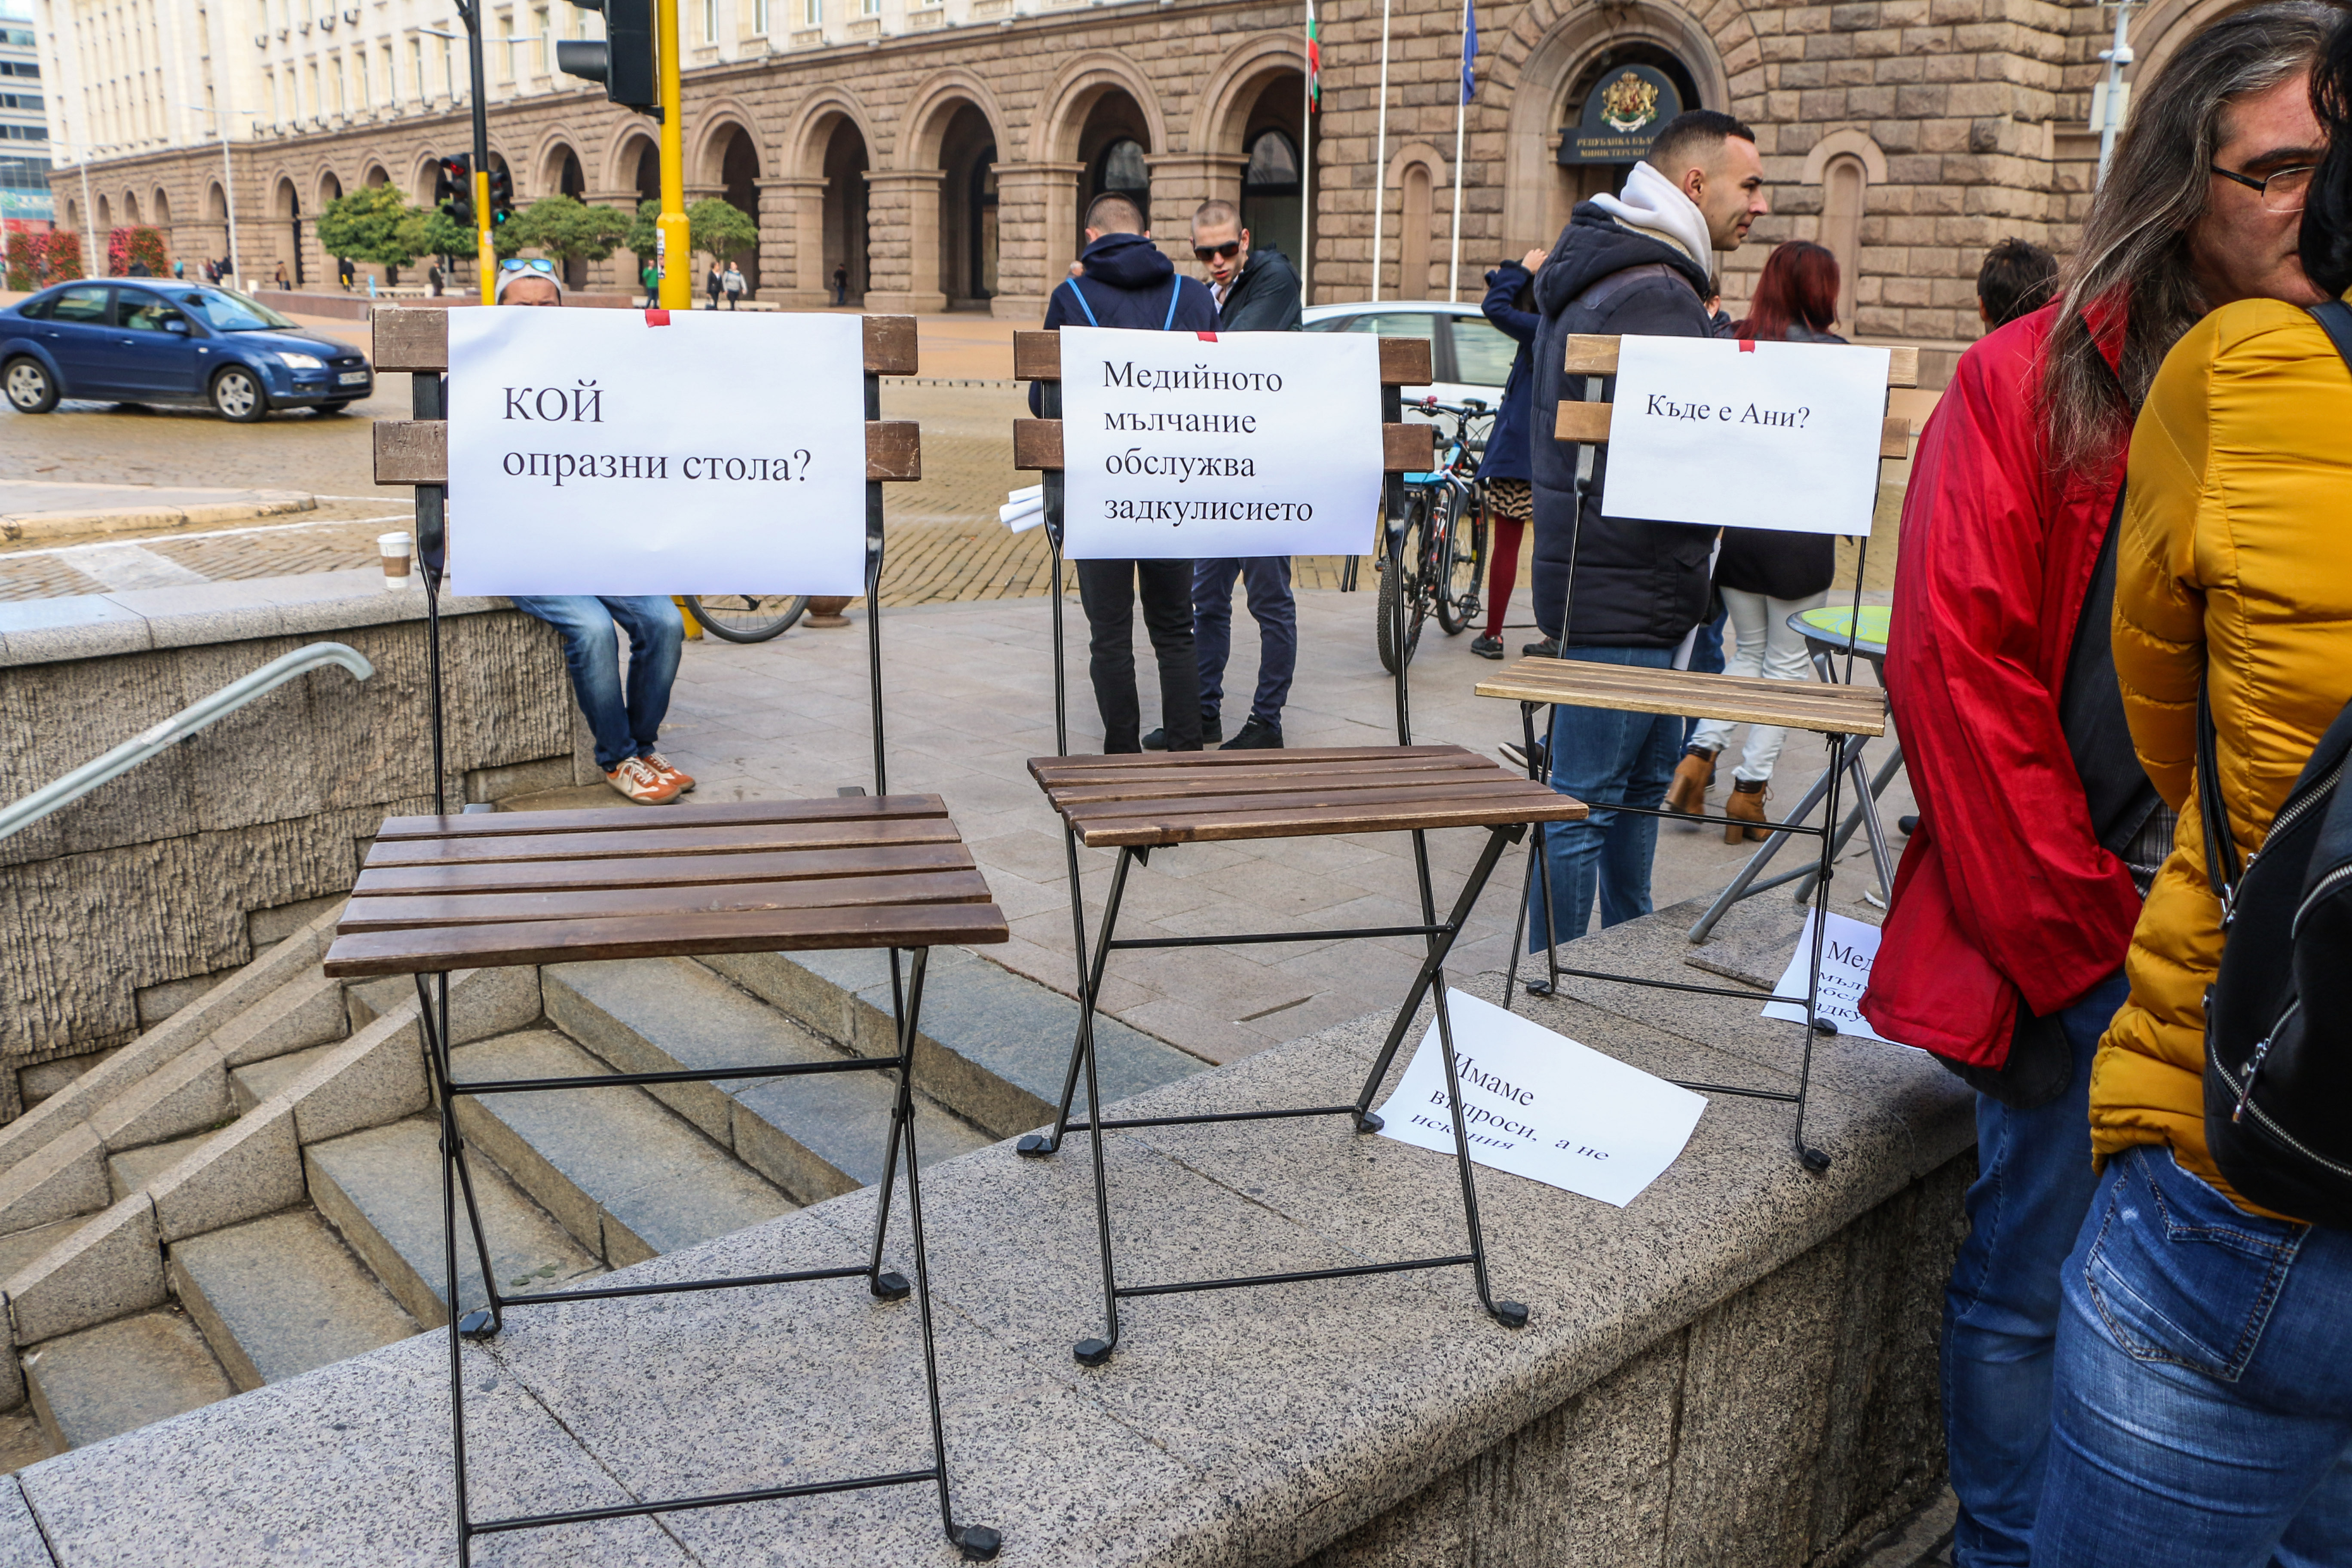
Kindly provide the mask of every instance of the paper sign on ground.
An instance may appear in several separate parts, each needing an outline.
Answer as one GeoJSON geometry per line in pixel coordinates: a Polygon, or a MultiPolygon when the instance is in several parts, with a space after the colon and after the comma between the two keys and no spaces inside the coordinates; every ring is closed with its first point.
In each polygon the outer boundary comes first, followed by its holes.
{"type": "Polygon", "coordinates": [[[1213,334],[1066,327],[1060,331],[1065,478],[1065,553],[1071,559],[1156,559],[1362,552],[1378,517],[1383,467],[1378,339],[1367,334],[1245,332],[1213,334]]]}
{"type": "Polygon", "coordinates": [[[449,557],[453,590],[468,595],[861,594],[864,590],[866,512],[862,322],[854,315],[675,312],[659,327],[634,310],[493,308],[449,310],[449,557]]]}
{"type": "Polygon", "coordinates": [[[1603,496],[1606,515],[1706,525],[1867,535],[1877,500],[1879,459],[1890,353],[1885,348],[1628,335],[1621,340],[1603,496]]]}
{"type": "MultiPolygon", "coordinates": [[[[1834,1024],[1842,1035],[1900,1046],[1877,1033],[1857,1008],[1866,988],[1881,937],[1880,928],[1832,911],[1823,933],[1817,1014],[1834,1024]]],[[[1809,910],[1795,950],[1772,994],[1779,999],[1763,1007],[1761,1016],[1805,1023],[1806,966],[1811,953],[1816,910],[1809,910]]]]}
{"type": "MultiPolygon", "coordinates": [[[[1462,991],[1447,992],[1470,1154],[1476,1163],[1624,1207],[1668,1167],[1684,1148],[1706,1103],[1704,1097],[1660,1079],[1462,991]]],[[[1434,1018],[1393,1094],[1381,1108],[1385,1137],[1450,1155],[1454,1149],[1442,1045],[1434,1018]]]]}

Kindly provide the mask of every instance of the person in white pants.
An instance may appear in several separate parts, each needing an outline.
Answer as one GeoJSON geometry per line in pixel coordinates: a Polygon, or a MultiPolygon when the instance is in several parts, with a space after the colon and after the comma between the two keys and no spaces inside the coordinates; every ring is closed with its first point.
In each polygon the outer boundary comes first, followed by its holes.
{"type": "MultiPolygon", "coordinates": [[[[1790,616],[1825,604],[1827,589],[1796,599],[1779,598],[1718,584],[1734,645],[1726,660],[1726,675],[1788,680],[1815,679],[1804,637],[1788,626],[1790,616]]],[[[1734,776],[1734,789],[1726,809],[1729,815],[1746,817],[1749,806],[1761,823],[1763,795],[1786,737],[1783,727],[1751,723],[1734,776]]],[[[1735,721],[1712,719],[1703,723],[1687,743],[1685,760],[1697,759],[1711,771],[1714,756],[1727,744],[1735,721]]],[[[1768,836],[1761,826],[1746,826],[1745,836],[1759,841],[1768,836]]],[[[1726,842],[1738,843],[1744,829],[1736,826],[1727,829],[1726,842]]]]}

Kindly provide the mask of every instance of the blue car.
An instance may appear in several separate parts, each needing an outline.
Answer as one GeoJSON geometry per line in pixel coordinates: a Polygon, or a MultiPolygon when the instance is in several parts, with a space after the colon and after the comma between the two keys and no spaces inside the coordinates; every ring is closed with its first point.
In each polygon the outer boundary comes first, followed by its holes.
{"type": "Polygon", "coordinates": [[[312,408],[330,415],[371,394],[373,375],[366,357],[343,343],[306,330],[254,300],[226,289],[159,279],[116,279],[58,284],[0,312],[0,391],[17,413],[47,414],[63,398],[139,403],[207,403],[226,420],[252,423],[275,408],[312,408]]]}

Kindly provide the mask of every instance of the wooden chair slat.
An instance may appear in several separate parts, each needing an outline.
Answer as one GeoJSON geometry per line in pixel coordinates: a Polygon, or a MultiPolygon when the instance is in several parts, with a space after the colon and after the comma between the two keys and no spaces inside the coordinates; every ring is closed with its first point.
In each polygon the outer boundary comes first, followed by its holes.
{"type": "Polygon", "coordinates": [[[919,373],[918,322],[912,315],[868,315],[863,317],[864,369],[867,374],[911,377],[919,373]]]}
{"type": "Polygon", "coordinates": [[[1103,802],[1066,803],[1055,798],[1051,803],[1075,825],[1086,827],[1097,824],[1150,817],[1168,821],[1257,812],[1291,812],[1304,821],[1326,811],[1356,810],[1370,806],[1449,806],[1466,802],[1534,800],[1552,793],[1546,785],[1497,772],[1496,777],[1437,786],[1415,786],[1365,789],[1305,789],[1233,795],[1177,798],[1161,797],[1103,802]]]}
{"type": "Polygon", "coordinates": [[[477,892],[353,899],[337,923],[338,933],[561,920],[631,917],[652,920],[717,911],[811,910],[930,903],[987,903],[992,896],[983,876],[975,870],[782,882],[756,882],[536,892],[477,892]]]}
{"type": "Polygon", "coordinates": [[[392,896],[555,891],[667,886],[716,887],[737,882],[761,883],[921,874],[971,869],[975,863],[961,841],[928,844],[557,861],[531,861],[409,867],[373,867],[361,872],[352,896],[356,900],[392,896]]]}
{"type": "Polygon", "coordinates": [[[436,972],[464,968],[772,951],[809,951],[1003,942],[1010,938],[1004,915],[993,903],[853,909],[742,910],[679,915],[651,921],[634,916],[357,933],[337,938],[325,959],[325,973],[335,978],[436,972]]]}
{"type": "Polygon", "coordinates": [[[1879,736],[1886,731],[1886,700],[1883,689],[1798,681],[1780,682],[1686,671],[1629,668],[1575,660],[1526,659],[1477,683],[1479,696],[1579,707],[1672,714],[1783,726],[1820,732],[1879,736]]]}
{"type": "Polygon", "coordinates": [[[460,840],[435,840],[374,845],[366,867],[451,865],[549,860],[583,860],[640,856],[667,857],[813,847],[836,848],[955,841],[960,835],[946,818],[906,821],[790,824],[656,832],[622,832],[460,840]]]}
{"type": "MultiPolygon", "coordinates": [[[[1298,770],[1267,767],[1206,770],[1105,770],[1090,774],[1082,771],[1057,776],[1052,787],[1059,795],[1113,787],[1167,791],[1174,786],[1204,787],[1234,781],[1251,788],[1281,788],[1298,770]]],[[[1318,776],[1339,779],[1375,773],[1420,778],[1482,768],[1488,759],[1467,754],[1461,758],[1402,759],[1327,763],[1316,771],[1318,776]]]]}
{"type": "Polygon", "coordinates": [[[1013,466],[1017,470],[1031,471],[1063,468],[1063,427],[1060,419],[1015,418],[1013,425],[1013,466]]]}
{"type": "Polygon", "coordinates": [[[1090,847],[1150,847],[1184,843],[1329,836],[1341,834],[1583,820],[1589,809],[1579,801],[1545,789],[1542,801],[1520,798],[1473,800],[1453,805],[1361,805],[1350,808],[1330,808],[1305,816],[1290,810],[1193,815],[1162,820],[1124,819],[1080,832],[1081,841],[1090,847]]]}
{"type": "Polygon", "coordinates": [[[1031,758],[1026,766],[1039,784],[1050,786],[1073,773],[1133,769],[1146,770],[1287,767],[1308,770],[1337,762],[1389,762],[1406,759],[1451,757],[1476,762],[1492,762],[1455,744],[1430,744],[1407,747],[1387,746],[1286,749],[1282,751],[1214,752],[1164,753],[1078,754],[1031,758]]]}
{"type": "Polygon", "coordinates": [[[1132,779],[1124,782],[1057,785],[1048,795],[1056,807],[1080,811],[1122,801],[1209,802],[1230,796],[1278,796],[1296,794],[1331,795],[1339,792],[1396,790],[1440,791],[1466,785],[1491,786],[1495,769],[1462,769],[1342,772],[1335,769],[1312,775],[1273,775],[1223,773],[1179,781],[1132,779]]]}

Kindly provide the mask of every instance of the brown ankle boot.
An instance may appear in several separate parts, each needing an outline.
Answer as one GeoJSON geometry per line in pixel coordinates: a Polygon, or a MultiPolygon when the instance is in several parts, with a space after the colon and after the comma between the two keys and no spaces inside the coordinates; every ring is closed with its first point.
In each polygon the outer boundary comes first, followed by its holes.
{"type": "Polygon", "coordinates": [[[1764,805],[1768,788],[1764,782],[1737,781],[1726,805],[1726,815],[1735,820],[1726,830],[1725,843],[1736,845],[1744,837],[1749,841],[1761,842],[1769,837],[1764,805]]]}
{"type": "Polygon", "coordinates": [[[1705,813],[1706,790],[1713,782],[1715,752],[1694,749],[1686,752],[1677,766],[1664,801],[1665,809],[1677,815],[1698,816],[1705,813]]]}

